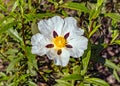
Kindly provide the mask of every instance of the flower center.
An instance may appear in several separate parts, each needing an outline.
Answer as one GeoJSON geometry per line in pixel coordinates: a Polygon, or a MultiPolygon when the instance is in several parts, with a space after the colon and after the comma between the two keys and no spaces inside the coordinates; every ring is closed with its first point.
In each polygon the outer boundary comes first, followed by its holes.
{"type": "Polygon", "coordinates": [[[66,46],[66,42],[65,38],[61,36],[58,36],[53,39],[53,44],[54,42],[55,47],[59,49],[65,47],[66,46]]]}

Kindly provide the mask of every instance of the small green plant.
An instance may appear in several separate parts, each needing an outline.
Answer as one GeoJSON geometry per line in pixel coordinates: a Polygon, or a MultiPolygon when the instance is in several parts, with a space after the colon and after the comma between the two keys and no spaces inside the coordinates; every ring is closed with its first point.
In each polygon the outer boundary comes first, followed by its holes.
{"type": "MultiPolygon", "coordinates": [[[[116,0],[112,0],[114,4],[114,9],[113,9],[106,5],[111,4],[108,0],[92,0],[96,2],[93,2],[81,0],[79,3],[79,0],[41,0],[0,0],[0,57],[0,86],[54,86],[52,85],[59,86],[111,86],[111,84],[106,78],[103,73],[107,71],[108,74],[113,76],[116,82],[116,83],[120,84],[120,76],[118,72],[120,72],[120,64],[119,60],[120,56],[120,29],[119,25],[120,21],[119,8],[119,4],[116,0]],[[38,56],[40,55],[35,55],[31,53],[32,46],[31,41],[31,37],[36,34],[40,33],[38,27],[38,22],[42,20],[48,19],[55,16],[59,16],[64,19],[67,17],[74,17],[78,24],[77,24],[84,32],[84,37],[88,38],[88,43],[87,48],[82,56],[78,58],[71,58],[70,56],[70,61],[63,67],[55,65],[53,61],[51,61],[46,55],[38,56]],[[103,67],[107,70],[102,70],[103,67]],[[102,76],[99,74],[103,74],[102,76]]],[[[60,51],[56,53],[61,54],[60,51]]],[[[70,44],[68,47],[71,48],[70,44]]],[[[75,56],[70,55],[73,57],[75,56]]],[[[51,28],[54,29],[56,28],[51,28]]]]}

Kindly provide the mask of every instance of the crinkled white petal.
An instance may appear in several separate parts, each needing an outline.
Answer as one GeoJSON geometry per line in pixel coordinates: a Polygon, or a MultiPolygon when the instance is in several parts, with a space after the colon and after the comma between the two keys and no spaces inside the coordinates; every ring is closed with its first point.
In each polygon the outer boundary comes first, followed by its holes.
{"type": "Polygon", "coordinates": [[[73,38],[68,40],[68,44],[72,45],[73,48],[69,49],[69,51],[71,54],[71,56],[76,57],[76,58],[82,56],[84,52],[85,49],[86,51],[88,43],[88,39],[86,37],[82,36],[74,36],[73,38]]]}
{"type": "Polygon", "coordinates": [[[52,48],[46,53],[48,54],[46,54],[49,59],[53,59],[57,57],[57,51],[53,48],[52,48]]]}
{"type": "Polygon", "coordinates": [[[38,33],[34,35],[33,35],[31,39],[32,49],[33,50],[31,50],[33,54],[36,54],[41,56],[46,54],[48,51],[48,50],[45,46],[49,43],[51,42],[49,40],[39,33],[38,33]]]}
{"type": "Polygon", "coordinates": [[[52,36],[54,30],[59,34],[57,35],[61,35],[61,31],[64,23],[64,21],[61,17],[57,16],[55,16],[47,20],[41,20],[38,24],[39,31],[42,32],[40,33],[46,36],[52,36]]]}
{"type": "Polygon", "coordinates": [[[77,23],[76,19],[75,19],[72,17],[67,17],[63,20],[65,21],[62,34],[64,35],[69,32],[70,32],[71,36],[73,34],[83,35],[84,31],[85,30],[83,30],[77,26],[77,23]]]}
{"type": "Polygon", "coordinates": [[[65,50],[67,49],[62,49],[62,54],[60,56],[60,60],[58,61],[62,61],[60,62],[62,63],[57,65],[66,66],[67,65],[69,61],[70,55],[69,51],[65,50]]]}
{"type": "Polygon", "coordinates": [[[49,59],[53,59],[55,64],[57,65],[66,66],[67,65],[69,61],[70,55],[69,51],[65,50],[67,49],[62,49],[62,51],[61,55],[57,55],[57,50],[55,50],[51,49],[47,54],[47,55],[49,59]]]}

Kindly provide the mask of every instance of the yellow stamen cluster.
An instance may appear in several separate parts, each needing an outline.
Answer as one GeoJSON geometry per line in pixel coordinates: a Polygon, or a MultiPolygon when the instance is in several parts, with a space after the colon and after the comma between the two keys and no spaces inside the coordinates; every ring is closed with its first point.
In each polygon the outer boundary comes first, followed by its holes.
{"type": "Polygon", "coordinates": [[[55,46],[55,48],[60,49],[64,47],[65,47],[67,42],[65,38],[61,36],[58,36],[56,37],[52,40],[55,46]]]}

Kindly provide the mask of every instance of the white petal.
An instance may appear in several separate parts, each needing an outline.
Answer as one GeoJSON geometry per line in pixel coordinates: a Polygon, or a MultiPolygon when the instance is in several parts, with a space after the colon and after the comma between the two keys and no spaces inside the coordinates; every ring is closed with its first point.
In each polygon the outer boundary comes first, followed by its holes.
{"type": "Polygon", "coordinates": [[[49,59],[53,59],[57,57],[57,53],[56,55],[57,51],[53,50],[55,49],[53,48],[49,50],[50,51],[46,53],[48,54],[46,54],[49,59]]]}
{"type": "Polygon", "coordinates": [[[60,55],[61,63],[62,66],[66,66],[68,64],[70,56],[70,54],[66,49],[62,49],[62,54],[60,55]]]}
{"type": "Polygon", "coordinates": [[[44,46],[47,45],[49,42],[49,40],[39,33],[38,33],[34,35],[33,35],[31,39],[32,49],[33,50],[31,50],[33,54],[36,54],[41,56],[46,54],[48,51],[48,49],[44,46]]]}
{"type": "Polygon", "coordinates": [[[48,20],[40,20],[42,21],[38,22],[38,28],[41,34],[42,34],[47,37],[49,37],[52,32],[53,27],[52,29],[51,27],[48,23],[47,24],[48,20]]]}
{"type": "Polygon", "coordinates": [[[75,57],[79,57],[83,55],[85,49],[86,50],[87,49],[88,41],[88,39],[82,36],[74,36],[74,38],[69,40],[68,39],[68,44],[72,45],[73,48],[69,49],[69,51],[71,54],[71,56],[75,57]]]}
{"type": "Polygon", "coordinates": [[[54,30],[59,34],[57,35],[61,35],[61,32],[64,22],[62,18],[58,16],[55,16],[47,20],[41,20],[38,24],[39,31],[44,35],[50,36],[51,35],[52,36],[54,30]]]}
{"type": "Polygon", "coordinates": [[[68,17],[64,19],[65,23],[63,29],[63,33],[62,31],[63,35],[64,35],[69,32],[72,34],[73,33],[80,35],[83,35],[84,31],[85,30],[83,30],[77,26],[77,20],[76,22],[75,18],[71,17],[68,17]]]}
{"type": "Polygon", "coordinates": [[[62,49],[62,51],[61,55],[57,55],[57,50],[55,50],[51,49],[47,54],[47,55],[49,59],[53,59],[55,64],[57,65],[66,66],[68,64],[70,56],[70,54],[66,49],[62,49]]]}
{"type": "Polygon", "coordinates": [[[61,55],[57,55],[56,59],[55,57],[54,60],[55,64],[57,65],[66,66],[68,64],[70,56],[70,54],[66,49],[62,49],[62,54],[61,55]]]}

